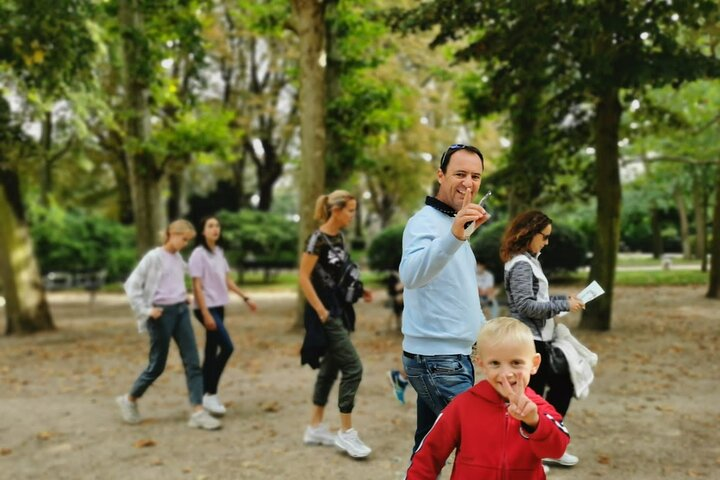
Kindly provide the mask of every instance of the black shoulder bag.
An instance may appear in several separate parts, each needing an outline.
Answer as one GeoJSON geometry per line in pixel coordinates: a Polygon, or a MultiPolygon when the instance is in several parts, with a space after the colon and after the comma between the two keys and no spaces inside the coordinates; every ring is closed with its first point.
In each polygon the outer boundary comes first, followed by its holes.
{"type": "Polygon", "coordinates": [[[345,250],[344,245],[344,237],[341,236],[343,247],[334,246],[326,235],[320,231],[325,240],[330,248],[334,250],[339,254],[338,250],[342,250],[344,261],[340,269],[341,273],[339,279],[336,283],[320,264],[317,266],[324,281],[329,287],[335,289],[338,294],[338,298],[347,303],[353,304],[357,302],[362,295],[365,287],[360,279],[360,273],[359,266],[350,259],[350,254],[345,250]]]}
{"type": "Polygon", "coordinates": [[[542,339],[542,334],[537,324],[533,321],[532,321],[544,346],[550,369],[555,375],[569,375],[569,366],[566,358],[562,350],[558,347],[553,345],[552,341],[546,341],[542,339]]]}

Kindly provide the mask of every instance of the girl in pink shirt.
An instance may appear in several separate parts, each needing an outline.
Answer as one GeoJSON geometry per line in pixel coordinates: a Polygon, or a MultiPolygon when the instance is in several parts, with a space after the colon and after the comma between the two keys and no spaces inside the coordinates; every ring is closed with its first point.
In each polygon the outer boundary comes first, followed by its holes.
{"type": "Polygon", "coordinates": [[[229,300],[229,289],[241,297],[252,311],[256,310],[256,305],[248,296],[244,294],[231,278],[228,264],[221,246],[222,242],[220,223],[216,217],[211,216],[201,219],[197,244],[189,259],[189,269],[193,285],[194,299],[194,314],[206,329],[206,338],[204,362],[202,367],[204,388],[203,403],[204,408],[215,415],[222,415],[227,411],[217,395],[219,379],[234,349],[232,341],[224,324],[224,308],[229,300]]]}

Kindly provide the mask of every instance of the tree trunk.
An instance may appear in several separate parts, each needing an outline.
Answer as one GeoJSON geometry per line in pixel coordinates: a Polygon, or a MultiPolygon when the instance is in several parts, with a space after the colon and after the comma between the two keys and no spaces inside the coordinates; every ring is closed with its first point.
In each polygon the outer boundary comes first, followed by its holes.
{"type": "Polygon", "coordinates": [[[696,236],[695,247],[695,254],[696,258],[701,259],[701,270],[707,273],[707,248],[706,229],[707,221],[705,188],[702,177],[694,174],[693,179],[694,183],[693,194],[693,199],[694,219],[696,236]]]}
{"type": "Polygon", "coordinates": [[[687,209],[684,196],[679,186],[675,186],[673,193],[678,213],[680,228],[681,241],[683,258],[687,260],[691,258],[691,248],[689,234],[689,226],[687,209]]]}
{"type": "Polygon", "coordinates": [[[267,133],[267,137],[261,140],[264,152],[263,158],[259,158],[251,144],[248,144],[249,153],[256,166],[256,175],[258,187],[259,199],[258,210],[263,211],[269,211],[272,205],[274,184],[282,174],[283,169],[283,165],[280,159],[276,148],[272,141],[272,128],[267,133]]]}
{"type": "MultiPolygon", "coordinates": [[[[325,94],[325,73],[324,50],[325,33],[324,10],[327,2],[315,0],[292,0],[293,15],[300,46],[299,57],[300,83],[300,95],[299,99],[301,132],[301,162],[298,174],[300,219],[298,249],[301,256],[306,239],[316,227],[313,217],[315,201],[325,188],[325,119],[326,115],[325,94]]],[[[304,307],[304,299],[300,293],[299,298],[296,325],[302,325],[302,315],[304,307]]]]}
{"type": "Polygon", "coordinates": [[[183,174],[179,172],[172,172],[167,176],[169,195],[167,202],[167,217],[170,219],[176,219],[181,217],[183,213],[183,207],[182,207],[184,195],[183,174]]]}
{"type": "Polygon", "coordinates": [[[663,247],[663,242],[660,221],[660,213],[658,208],[653,205],[650,211],[651,222],[652,242],[652,248],[653,258],[658,259],[662,256],[664,248],[663,247]]]}
{"type": "Polygon", "coordinates": [[[709,298],[720,299],[720,159],[718,159],[717,177],[715,184],[715,201],[713,217],[712,240],[710,251],[711,257],[711,262],[709,278],[709,284],[708,291],[706,295],[709,298]]]}
{"type": "Polygon", "coordinates": [[[147,51],[148,47],[144,32],[142,13],[137,0],[119,0],[119,18],[122,31],[122,42],[124,58],[126,123],[129,174],[132,196],[138,253],[142,254],[157,244],[158,236],[161,225],[164,221],[160,196],[160,181],[163,175],[156,164],[154,156],[147,147],[150,136],[149,83],[150,59],[147,51]]]}
{"type": "Polygon", "coordinates": [[[42,169],[40,185],[40,204],[46,207],[49,205],[49,197],[53,187],[53,164],[51,152],[52,146],[53,127],[52,112],[49,111],[44,113],[41,132],[42,160],[42,169]]]}
{"type": "Polygon", "coordinates": [[[595,241],[590,277],[602,286],[606,293],[587,305],[580,323],[581,328],[596,330],[610,330],[615,272],[620,234],[621,183],[620,185],[618,140],[620,121],[622,112],[617,89],[609,89],[598,98],[594,122],[594,130],[596,153],[595,191],[597,198],[597,235],[595,241]]]}
{"type": "Polygon", "coordinates": [[[544,144],[547,140],[538,138],[539,120],[541,116],[542,91],[535,79],[531,79],[519,88],[511,115],[513,142],[508,158],[510,174],[509,179],[508,212],[509,218],[513,218],[518,214],[532,207],[534,203],[543,191],[543,182],[547,181],[542,173],[549,170],[549,155],[544,153],[544,144]],[[529,171],[537,172],[528,176],[529,171]]]}
{"type": "Polygon", "coordinates": [[[28,226],[24,217],[24,208],[21,200],[19,180],[16,172],[0,166],[0,240],[0,271],[6,304],[6,334],[30,333],[55,329],[45,293],[39,269],[34,255],[28,226]]]}

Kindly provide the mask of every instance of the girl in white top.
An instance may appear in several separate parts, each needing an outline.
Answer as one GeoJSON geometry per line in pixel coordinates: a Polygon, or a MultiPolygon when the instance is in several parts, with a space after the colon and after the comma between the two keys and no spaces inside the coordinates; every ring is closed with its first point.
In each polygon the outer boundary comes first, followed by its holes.
{"type": "Polygon", "coordinates": [[[202,323],[206,330],[205,353],[203,367],[203,407],[215,415],[222,415],[227,411],[217,395],[219,379],[234,349],[232,341],[224,324],[224,307],[229,301],[229,289],[241,297],[252,311],[256,310],[256,304],[246,295],[241,290],[231,278],[228,264],[221,246],[222,242],[220,223],[216,217],[210,216],[202,219],[197,244],[189,259],[189,268],[193,284],[195,317],[202,323]]]}
{"type": "Polygon", "coordinates": [[[162,373],[165,369],[171,339],[175,340],[182,358],[189,392],[189,399],[193,409],[188,425],[195,428],[216,429],[220,427],[220,422],[209,415],[202,406],[202,373],[200,369],[196,341],[190,320],[184,276],[187,266],[179,253],[195,235],[195,228],[186,220],[176,220],[167,227],[163,246],[154,248],[145,255],[126,281],[124,287],[137,320],[140,333],[148,331],[150,343],[149,362],[145,370],[138,376],[129,393],[115,398],[125,423],[136,424],[141,422],[137,401],[162,373]]]}

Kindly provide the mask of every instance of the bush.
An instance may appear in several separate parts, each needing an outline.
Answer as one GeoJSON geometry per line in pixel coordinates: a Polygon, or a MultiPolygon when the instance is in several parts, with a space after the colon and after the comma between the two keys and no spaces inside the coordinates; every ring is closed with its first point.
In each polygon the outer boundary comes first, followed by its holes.
{"type": "MultiPolygon", "coordinates": [[[[577,229],[564,225],[554,224],[549,244],[542,250],[541,261],[545,273],[549,276],[561,273],[574,271],[586,264],[587,252],[587,242],[584,235],[577,229]]],[[[477,260],[482,261],[495,276],[497,282],[501,282],[504,277],[504,265],[499,256],[500,245],[506,224],[500,222],[485,226],[481,226],[471,239],[472,248],[477,260]]]]}
{"type": "Polygon", "coordinates": [[[35,207],[30,211],[31,231],[35,253],[43,275],[53,271],[62,271],[75,273],[88,271],[107,270],[107,281],[120,281],[125,279],[135,265],[136,253],[134,228],[100,216],[73,211],[66,211],[58,207],[43,208],[35,207]]]}
{"type": "Polygon", "coordinates": [[[377,271],[398,270],[402,254],[402,237],[404,229],[404,224],[398,226],[390,227],[384,230],[374,238],[369,248],[367,259],[370,268],[377,271]]]}
{"type": "Polygon", "coordinates": [[[566,225],[558,224],[553,224],[552,234],[548,245],[542,251],[541,260],[544,272],[550,276],[563,273],[572,272],[587,264],[588,247],[586,238],[580,231],[566,225]]]}
{"type": "Polygon", "coordinates": [[[225,253],[230,263],[240,268],[247,261],[281,266],[297,264],[298,224],[279,214],[247,210],[242,210],[237,212],[221,211],[217,216],[222,226],[222,236],[227,245],[225,253]]]}

